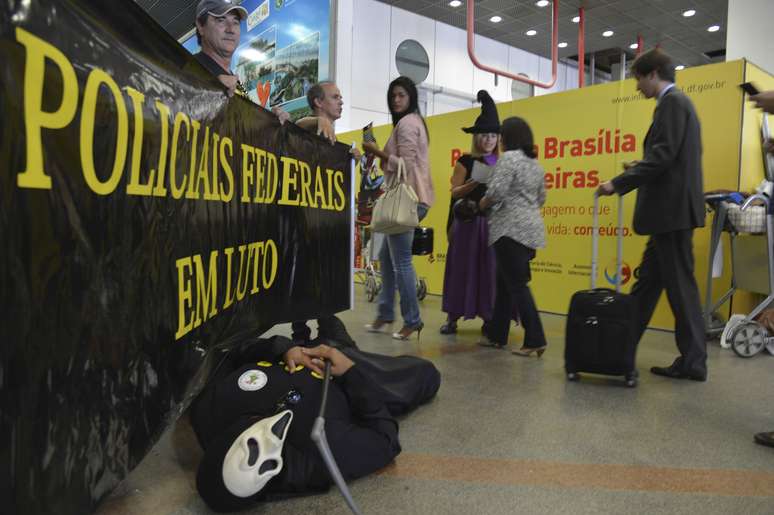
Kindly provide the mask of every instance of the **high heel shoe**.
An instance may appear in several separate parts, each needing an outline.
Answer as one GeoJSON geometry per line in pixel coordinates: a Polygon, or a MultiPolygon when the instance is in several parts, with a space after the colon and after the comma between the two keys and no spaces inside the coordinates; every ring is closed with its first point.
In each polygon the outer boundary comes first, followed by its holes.
{"type": "Polygon", "coordinates": [[[415,331],[417,335],[417,341],[419,340],[420,334],[425,324],[421,323],[418,326],[413,328],[405,326],[398,332],[393,333],[392,336],[393,339],[398,340],[407,341],[415,331]]]}
{"type": "Polygon", "coordinates": [[[546,350],[546,346],[534,348],[522,347],[519,349],[514,349],[511,354],[527,357],[531,356],[534,353],[536,353],[537,357],[540,358],[546,350]]]}
{"type": "Polygon", "coordinates": [[[388,331],[389,327],[392,323],[392,321],[389,321],[377,319],[371,323],[364,326],[367,331],[373,333],[384,333],[388,331]]]}

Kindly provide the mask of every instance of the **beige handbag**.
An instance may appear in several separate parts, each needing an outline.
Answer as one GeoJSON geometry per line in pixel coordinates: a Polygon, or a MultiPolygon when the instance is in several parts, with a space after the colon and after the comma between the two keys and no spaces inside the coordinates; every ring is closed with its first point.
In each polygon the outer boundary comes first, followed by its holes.
{"type": "Polygon", "coordinates": [[[413,188],[406,183],[406,172],[404,160],[399,158],[398,170],[389,183],[387,189],[377,200],[372,212],[371,229],[376,232],[387,234],[397,234],[412,230],[419,225],[417,208],[418,198],[413,188]]]}

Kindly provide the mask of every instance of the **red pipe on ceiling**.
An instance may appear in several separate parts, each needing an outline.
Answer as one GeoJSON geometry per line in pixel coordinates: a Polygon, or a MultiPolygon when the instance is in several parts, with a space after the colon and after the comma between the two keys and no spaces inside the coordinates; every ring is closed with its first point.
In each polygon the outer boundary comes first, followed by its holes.
{"type": "Polygon", "coordinates": [[[552,48],[551,52],[552,60],[552,77],[550,82],[545,83],[530,79],[526,77],[513,74],[507,71],[497,69],[480,63],[475,54],[475,34],[474,29],[475,23],[474,6],[475,0],[467,0],[467,47],[469,56],[474,66],[482,70],[498,75],[546,89],[553,87],[557,80],[558,50],[558,18],[559,0],[553,0],[552,19],[552,33],[551,42],[552,48]]]}
{"type": "Polygon", "coordinates": [[[636,56],[639,56],[643,51],[643,39],[641,34],[638,34],[637,39],[637,47],[636,56]]]}
{"type": "Polygon", "coordinates": [[[579,71],[578,80],[578,87],[581,88],[585,86],[585,9],[581,6],[579,9],[579,21],[578,44],[578,73],[579,71]]]}

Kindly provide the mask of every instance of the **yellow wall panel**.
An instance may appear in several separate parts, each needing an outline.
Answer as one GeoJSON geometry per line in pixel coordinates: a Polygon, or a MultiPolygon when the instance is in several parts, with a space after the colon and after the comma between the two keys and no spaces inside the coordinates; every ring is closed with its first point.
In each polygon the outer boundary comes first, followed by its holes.
{"type": "MultiPolygon", "coordinates": [[[[621,172],[623,162],[641,158],[644,138],[651,121],[656,100],[647,100],[635,90],[635,80],[626,80],[499,104],[501,121],[509,116],[521,116],[531,125],[539,151],[539,160],[546,172],[547,199],[544,213],[547,232],[547,247],[539,251],[533,263],[532,288],[539,310],[566,314],[572,292],[588,287],[591,252],[592,195],[598,183],[609,179],[621,172]]],[[[736,190],[738,181],[742,99],[738,84],[743,81],[744,61],[736,61],[686,69],[677,73],[677,83],[693,100],[702,124],[703,158],[705,190],[722,188],[736,190]]],[[[414,258],[418,275],[426,278],[430,293],[441,294],[447,243],[445,231],[450,196],[449,187],[454,153],[471,149],[471,137],[460,129],[472,125],[481,109],[475,108],[429,117],[431,166],[437,201],[422,224],[435,228],[434,255],[414,258]]],[[[624,225],[629,233],[624,240],[624,292],[631,288],[646,238],[632,234],[631,221],[635,192],[624,197],[624,225]]],[[[615,236],[603,234],[601,238],[597,286],[611,286],[615,272],[615,236]]],[[[708,243],[710,228],[697,230],[694,239],[697,277],[703,298],[707,272],[708,243]]],[[[650,325],[671,330],[674,321],[663,297],[650,325]]],[[[615,199],[602,199],[601,227],[612,229],[616,223],[615,199]]],[[[383,145],[389,135],[390,125],[375,129],[378,142],[383,145]]],[[[356,131],[339,135],[342,142],[361,141],[361,135],[356,131]]],[[[717,289],[727,288],[728,277],[717,282],[717,289]]]]}

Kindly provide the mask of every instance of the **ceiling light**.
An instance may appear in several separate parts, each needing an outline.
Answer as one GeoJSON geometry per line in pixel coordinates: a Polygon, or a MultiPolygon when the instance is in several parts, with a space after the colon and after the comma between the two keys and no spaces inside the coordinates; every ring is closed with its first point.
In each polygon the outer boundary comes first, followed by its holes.
{"type": "Polygon", "coordinates": [[[638,49],[639,46],[638,43],[632,43],[634,44],[630,44],[629,47],[631,49],[638,49]]]}
{"type": "Polygon", "coordinates": [[[720,26],[718,25],[713,25],[709,27],[708,26],[707,31],[712,32],[716,32],[720,30],[720,26]]]}
{"type": "Polygon", "coordinates": [[[462,1],[460,0],[451,0],[448,5],[455,8],[460,6],[462,5],[462,1]]]}
{"type": "Polygon", "coordinates": [[[528,36],[533,36],[537,34],[537,31],[533,29],[527,30],[525,34],[528,36]]]}
{"type": "Polygon", "coordinates": [[[683,65],[677,65],[676,67],[675,65],[675,70],[682,70],[686,67],[683,65]]]}
{"type": "Polygon", "coordinates": [[[568,43],[566,42],[561,42],[556,45],[560,48],[564,48],[568,46],[568,43]]]}
{"type": "Polygon", "coordinates": [[[615,34],[614,33],[612,30],[607,30],[602,33],[603,38],[604,37],[610,37],[615,34]]]}
{"type": "Polygon", "coordinates": [[[696,11],[692,9],[682,12],[684,13],[681,14],[685,17],[691,17],[695,15],[696,13],[696,11]]]}
{"type": "Polygon", "coordinates": [[[548,5],[549,5],[550,2],[547,0],[540,0],[536,2],[535,5],[539,7],[544,7],[548,5]]]}
{"type": "Polygon", "coordinates": [[[490,18],[490,21],[494,23],[498,23],[502,21],[502,17],[495,15],[490,18]]]}
{"type": "Polygon", "coordinates": [[[580,16],[576,16],[571,19],[571,21],[574,23],[579,23],[580,19],[580,16]]]}

